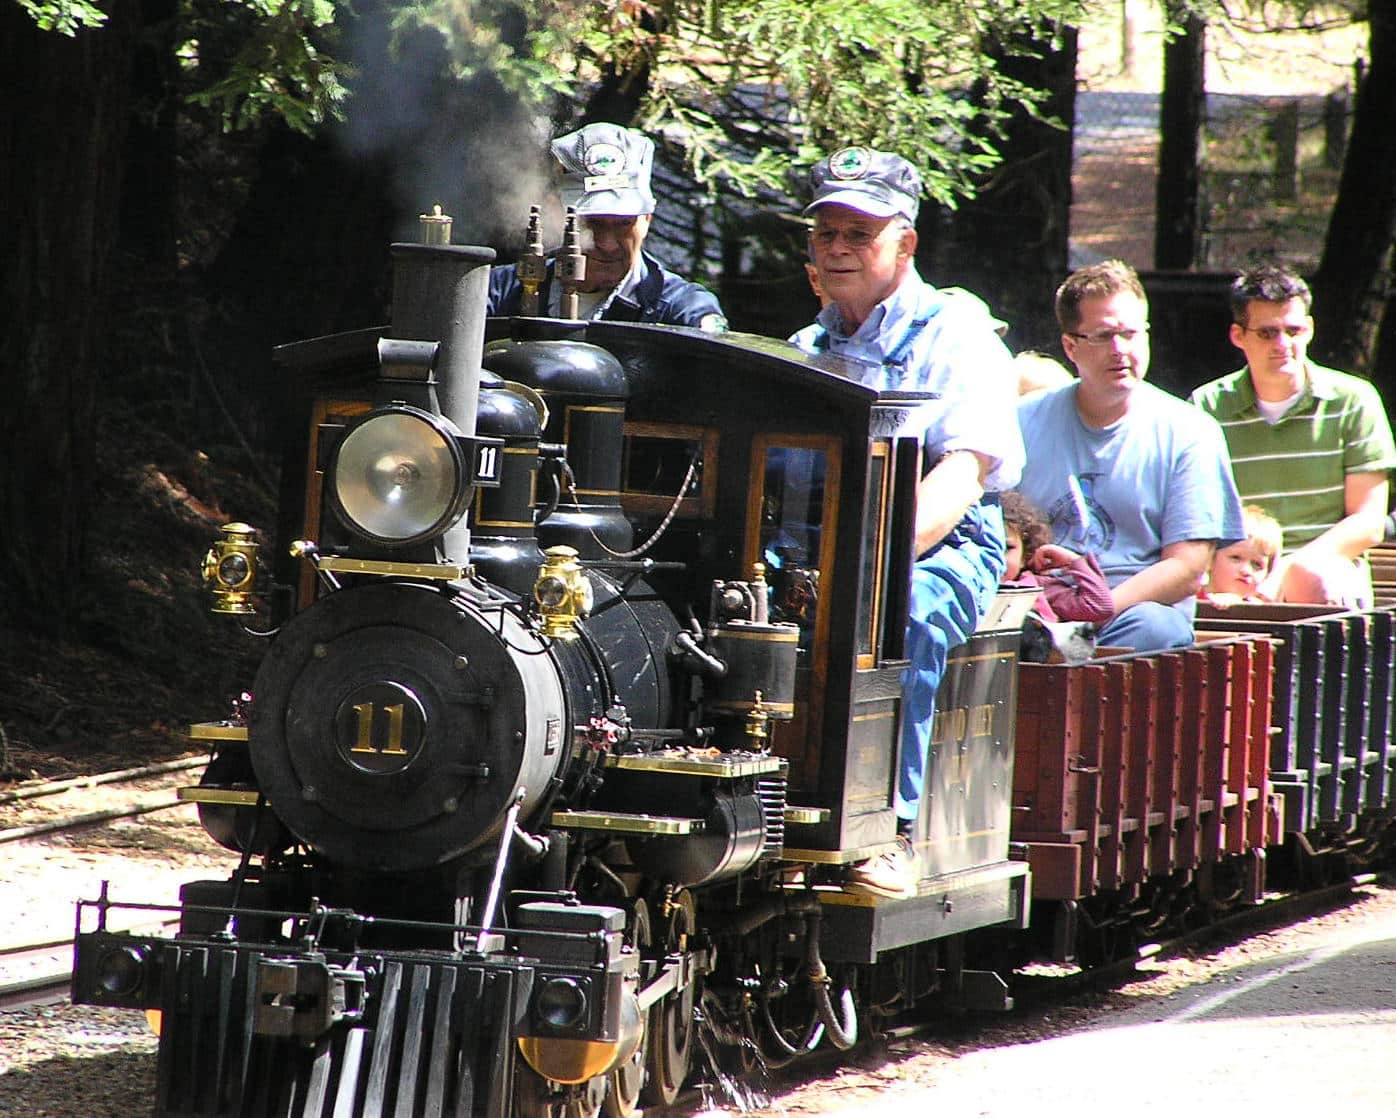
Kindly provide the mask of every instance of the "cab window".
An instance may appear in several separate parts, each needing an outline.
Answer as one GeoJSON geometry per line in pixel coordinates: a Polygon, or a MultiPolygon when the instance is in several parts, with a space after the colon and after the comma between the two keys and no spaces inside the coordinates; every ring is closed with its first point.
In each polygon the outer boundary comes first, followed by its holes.
{"type": "Polygon", "coordinates": [[[858,640],[858,667],[873,668],[878,653],[877,634],[880,626],[883,591],[887,575],[887,546],[886,539],[888,484],[891,460],[889,443],[881,440],[872,444],[870,456],[867,493],[862,530],[862,566],[860,579],[857,628],[858,640]]]}
{"type": "Polygon", "coordinates": [[[808,652],[816,638],[822,575],[832,554],[836,478],[831,476],[831,463],[836,463],[833,440],[822,437],[768,436],[755,446],[758,486],[753,486],[755,499],[757,560],[766,566],[770,620],[797,624],[800,629],[800,650],[808,652]]]}

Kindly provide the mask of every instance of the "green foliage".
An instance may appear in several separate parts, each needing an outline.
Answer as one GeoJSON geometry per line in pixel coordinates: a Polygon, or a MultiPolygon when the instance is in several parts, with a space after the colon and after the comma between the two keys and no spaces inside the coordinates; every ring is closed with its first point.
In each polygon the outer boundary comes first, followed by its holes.
{"type": "Polygon", "coordinates": [[[330,116],[337,116],[347,92],[344,82],[348,69],[321,49],[320,40],[331,40],[337,5],[331,0],[241,0],[235,3],[214,3],[186,0],[184,16],[190,35],[179,52],[187,67],[194,71],[197,87],[190,100],[218,111],[226,131],[251,127],[269,117],[279,117],[295,130],[309,135],[330,116]],[[212,61],[204,44],[234,42],[232,53],[212,61]]]}
{"type": "MultiPolygon", "coordinates": [[[[994,141],[1005,118],[1022,107],[1035,112],[1042,94],[1003,72],[1004,59],[1051,48],[1056,27],[1081,20],[1085,0],[490,0],[381,0],[396,42],[429,31],[441,37],[455,78],[466,81],[486,71],[529,110],[565,118],[605,80],[640,91],[637,123],[683,149],[699,182],[746,194],[787,182],[790,171],[835,146],[858,143],[897,149],[922,168],[929,195],[946,204],[973,192],[975,181],[998,162],[994,141]]],[[[334,57],[337,16],[347,24],[355,12],[342,0],[182,0],[182,56],[191,80],[193,101],[215,110],[226,130],[244,129],[274,115],[303,133],[342,113],[351,72],[334,57]]],[[[18,0],[46,26],[65,31],[101,21],[102,13],[84,0],[18,0]]]]}
{"type": "Polygon", "coordinates": [[[644,89],[638,125],[682,146],[699,181],[746,193],[783,184],[794,166],[806,165],[829,148],[857,142],[899,150],[921,167],[931,196],[946,203],[973,192],[975,179],[999,161],[993,142],[1004,119],[1020,105],[1034,112],[1042,94],[1002,72],[1003,58],[1050,49],[1056,27],[1082,18],[1082,0],[704,0],[487,0],[469,8],[449,0],[424,0],[400,9],[398,28],[430,26],[440,31],[462,75],[489,68],[506,87],[537,107],[583,104],[603,76],[644,89]]]}
{"type": "Polygon", "coordinates": [[[108,17],[96,5],[85,0],[18,0],[20,7],[26,11],[40,29],[55,32],[72,37],[82,28],[100,27],[108,17]]]}

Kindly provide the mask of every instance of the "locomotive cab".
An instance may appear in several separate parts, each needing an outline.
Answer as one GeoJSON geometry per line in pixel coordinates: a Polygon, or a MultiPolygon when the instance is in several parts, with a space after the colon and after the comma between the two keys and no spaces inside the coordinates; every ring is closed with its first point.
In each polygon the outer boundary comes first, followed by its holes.
{"type": "MultiPolygon", "coordinates": [[[[953,651],[938,705],[923,808],[914,837],[921,883],[918,897],[904,902],[854,895],[838,889],[842,867],[883,850],[896,836],[892,794],[896,777],[916,483],[923,467],[915,412],[936,402],[915,394],[878,391],[882,371],[829,355],[811,356],[779,342],[732,334],[712,338],[664,327],[628,327],[594,322],[586,336],[618,356],[630,382],[620,499],[642,537],[670,508],[651,479],[678,479],[692,460],[701,462],[697,485],[679,505],[657,554],[686,561],[691,596],[700,577],[761,569],[770,621],[795,626],[798,649],[790,714],[771,725],[772,751],[789,762],[784,860],[809,867],[822,888],[829,953],[868,962],[892,947],[993,923],[1027,921],[1028,867],[1008,856],[1016,662],[1020,625],[1032,596],[1005,594],[970,642],[953,651]],[[667,368],[658,367],[649,335],[664,335],[667,368]]],[[[719,703],[733,714],[751,711],[749,698],[719,703]]]]}

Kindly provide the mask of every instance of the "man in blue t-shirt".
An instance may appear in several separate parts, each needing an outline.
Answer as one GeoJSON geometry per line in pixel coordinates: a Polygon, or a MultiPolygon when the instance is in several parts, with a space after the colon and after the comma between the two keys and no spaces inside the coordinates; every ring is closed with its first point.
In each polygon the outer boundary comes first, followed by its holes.
{"type": "Polygon", "coordinates": [[[1056,542],[1077,552],[1094,552],[1111,586],[1116,615],[1098,634],[1101,645],[1157,650],[1192,643],[1195,600],[1215,549],[1244,537],[1240,505],[1220,427],[1193,407],[1144,381],[1150,359],[1147,298],[1135,272],[1118,260],[1073,271],[1056,293],[1056,307],[1064,351],[1079,373],[1079,381],[1026,398],[1017,411],[1028,460],[1019,490],[1048,515],[1056,542]]]}

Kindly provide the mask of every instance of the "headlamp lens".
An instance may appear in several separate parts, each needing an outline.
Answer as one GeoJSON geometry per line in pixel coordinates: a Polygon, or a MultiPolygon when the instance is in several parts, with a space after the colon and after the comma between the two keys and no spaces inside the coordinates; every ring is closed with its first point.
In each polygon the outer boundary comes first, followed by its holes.
{"type": "Polygon", "coordinates": [[[128,996],[139,987],[144,967],[144,957],[136,947],[123,946],[107,952],[100,958],[97,972],[98,982],[103,990],[114,996],[128,996]]]}
{"type": "Polygon", "coordinates": [[[556,609],[563,605],[569,593],[567,584],[561,578],[554,576],[546,576],[539,579],[535,584],[534,590],[535,598],[540,607],[547,609],[556,609]]]}
{"type": "Polygon", "coordinates": [[[536,1006],[540,1019],[552,1028],[562,1030],[575,1028],[584,1020],[587,1009],[587,994],[574,978],[554,977],[545,982],[537,997],[536,1006]]]}
{"type": "Polygon", "coordinates": [[[465,476],[455,441],[424,414],[390,411],[372,417],[348,433],[338,449],[331,480],[338,506],[352,528],[374,539],[390,543],[408,543],[427,538],[449,527],[459,513],[465,476]]]}
{"type": "Polygon", "coordinates": [[[217,572],[218,581],[225,587],[236,587],[245,582],[250,573],[250,565],[246,556],[239,553],[231,553],[222,558],[218,565],[217,572]]]}

